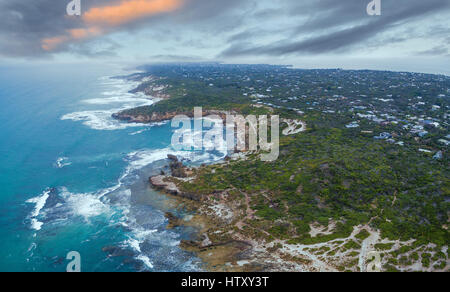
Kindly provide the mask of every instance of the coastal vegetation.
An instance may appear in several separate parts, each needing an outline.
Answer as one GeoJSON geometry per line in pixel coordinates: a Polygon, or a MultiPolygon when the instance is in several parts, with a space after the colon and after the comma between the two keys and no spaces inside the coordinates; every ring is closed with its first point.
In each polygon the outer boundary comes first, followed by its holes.
{"type": "Polygon", "coordinates": [[[290,68],[265,65],[234,65],[205,64],[201,65],[163,65],[144,67],[146,72],[129,78],[153,78],[136,89],[143,91],[149,87],[160,87],[167,98],[152,106],[127,110],[116,116],[148,116],[170,112],[189,112],[197,105],[207,109],[230,110],[244,114],[277,114],[286,119],[300,119],[307,124],[307,131],[280,137],[280,158],[272,162],[261,162],[258,153],[245,153],[245,159],[228,159],[224,164],[208,165],[193,169],[189,179],[170,178],[180,192],[196,198],[206,208],[228,208],[232,217],[223,216],[227,224],[221,224],[204,231],[212,242],[227,242],[234,238],[263,243],[283,258],[306,264],[310,259],[287,254],[284,245],[302,247],[304,252],[318,255],[337,270],[361,270],[365,258],[360,258],[367,244],[381,254],[384,271],[406,270],[418,264],[424,270],[448,270],[450,176],[448,159],[446,155],[448,134],[448,94],[450,90],[450,77],[432,75],[373,71],[317,70],[295,70],[290,68]]]}

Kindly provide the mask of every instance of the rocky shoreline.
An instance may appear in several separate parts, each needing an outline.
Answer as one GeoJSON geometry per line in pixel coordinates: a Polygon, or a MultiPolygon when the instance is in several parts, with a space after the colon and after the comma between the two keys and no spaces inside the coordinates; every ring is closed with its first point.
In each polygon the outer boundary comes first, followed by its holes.
{"type": "MultiPolygon", "coordinates": [[[[177,116],[183,115],[190,118],[194,118],[194,113],[192,112],[177,111],[173,112],[168,112],[162,113],[154,112],[150,114],[136,114],[130,113],[126,110],[121,112],[112,114],[112,118],[122,121],[130,123],[151,123],[164,122],[172,119],[177,116]]],[[[236,113],[214,110],[203,110],[202,116],[216,115],[220,117],[225,122],[227,114],[234,114],[236,113]]]]}
{"type": "MultiPolygon", "coordinates": [[[[230,223],[228,216],[220,213],[218,217],[206,211],[211,206],[209,197],[183,191],[179,188],[179,183],[195,179],[194,170],[187,167],[173,155],[168,155],[168,157],[171,174],[162,173],[159,175],[150,177],[148,181],[151,187],[174,199],[181,205],[195,212],[194,216],[188,220],[184,218],[180,218],[169,212],[164,215],[169,221],[167,228],[170,229],[180,226],[190,226],[198,229],[198,238],[194,240],[184,241],[180,242],[180,247],[185,250],[193,252],[204,262],[208,271],[233,271],[237,272],[246,271],[263,271],[268,269],[257,265],[248,265],[250,255],[257,245],[252,241],[229,234],[225,236],[216,236],[221,228],[225,227],[230,223]]],[[[160,113],[149,110],[149,114],[135,113],[130,110],[124,110],[124,111],[113,114],[113,118],[124,122],[133,123],[155,123],[168,121],[179,115],[183,115],[194,119],[194,112],[177,111],[160,113]]],[[[213,115],[219,116],[225,123],[227,114],[235,115],[237,112],[229,112],[217,110],[203,110],[202,117],[213,115]]],[[[148,95],[150,92],[143,92],[148,95]]]]}
{"type": "Polygon", "coordinates": [[[122,121],[132,123],[146,123],[161,122],[169,120],[182,113],[175,112],[167,113],[154,113],[150,116],[151,115],[143,115],[139,114],[137,115],[133,114],[129,114],[126,111],[122,112],[116,113],[112,115],[113,118],[122,121]]]}
{"type": "MultiPolygon", "coordinates": [[[[226,200],[217,199],[227,194],[221,193],[214,193],[207,195],[195,194],[183,191],[180,184],[195,179],[196,169],[189,168],[180,163],[175,156],[168,155],[171,166],[176,165],[175,170],[182,170],[188,175],[184,177],[178,177],[166,174],[149,177],[149,183],[153,188],[176,200],[179,204],[195,213],[190,219],[180,218],[171,213],[164,214],[169,222],[168,229],[180,226],[189,226],[198,229],[198,238],[194,240],[181,240],[180,247],[187,251],[194,252],[205,264],[206,270],[216,272],[252,272],[275,271],[308,271],[317,269],[307,267],[311,262],[301,255],[295,256],[283,253],[279,254],[273,252],[279,249],[279,242],[268,243],[263,239],[258,239],[242,232],[245,228],[239,206],[230,205],[226,200]]],[[[252,211],[248,210],[247,217],[252,215],[252,211]]],[[[232,157],[225,161],[233,161],[232,157]]]]}
{"type": "Polygon", "coordinates": [[[149,177],[149,183],[153,188],[173,198],[186,208],[195,211],[195,215],[189,220],[177,217],[171,213],[166,213],[165,215],[169,222],[167,228],[170,229],[180,226],[190,226],[198,229],[198,238],[194,240],[182,240],[179,247],[187,251],[194,252],[205,264],[208,271],[260,271],[263,269],[250,266],[244,268],[236,263],[246,260],[254,245],[249,241],[230,236],[218,239],[209,235],[215,232],[226,224],[220,217],[215,217],[202,211],[209,206],[209,197],[197,194],[193,194],[180,190],[179,183],[185,181],[190,180],[194,178],[194,173],[192,169],[185,166],[173,155],[168,155],[172,173],[171,175],[165,174],[149,177]]]}
{"type": "MultiPolygon", "coordinates": [[[[361,262],[353,271],[364,271],[364,265],[368,252],[374,250],[376,243],[387,243],[387,241],[381,241],[379,231],[371,229],[368,225],[355,226],[349,237],[311,244],[292,244],[285,240],[275,239],[261,229],[256,229],[247,223],[259,220],[249,203],[251,199],[249,194],[244,194],[244,200],[234,200],[231,194],[233,190],[218,191],[206,194],[192,193],[184,190],[183,184],[187,182],[195,182],[195,178],[203,171],[211,171],[207,168],[218,169],[243,158],[241,153],[218,164],[191,169],[185,166],[173,155],[168,156],[172,170],[176,170],[175,175],[165,174],[150,177],[149,181],[151,186],[172,198],[181,206],[195,214],[187,218],[180,218],[171,213],[164,214],[169,222],[168,229],[180,226],[196,227],[198,236],[195,240],[184,240],[179,244],[182,249],[195,253],[205,265],[206,270],[214,272],[299,272],[324,271],[331,272],[344,271],[347,264],[356,261],[361,262]],[[326,256],[326,252],[335,249],[336,255],[332,257],[326,256]],[[355,252],[359,247],[352,247],[357,241],[361,251],[355,252]],[[366,232],[369,236],[361,238],[362,232],[366,232]],[[185,175],[176,175],[180,172],[185,175]]],[[[320,226],[312,226],[311,236],[315,237],[331,233],[334,226],[327,228],[320,226]]]]}

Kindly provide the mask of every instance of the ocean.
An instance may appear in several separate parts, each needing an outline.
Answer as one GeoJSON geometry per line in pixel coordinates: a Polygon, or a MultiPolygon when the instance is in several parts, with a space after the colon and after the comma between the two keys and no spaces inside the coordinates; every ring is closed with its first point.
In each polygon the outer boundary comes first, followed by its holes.
{"type": "Polygon", "coordinates": [[[86,272],[101,271],[121,272],[138,271],[202,271],[202,263],[194,254],[181,250],[178,245],[182,239],[191,239],[195,234],[195,229],[184,227],[168,230],[165,212],[172,212],[182,217],[192,215],[163,195],[149,188],[148,178],[167,167],[167,154],[174,154],[192,164],[209,163],[223,159],[226,153],[218,152],[174,152],[170,145],[173,131],[169,122],[151,125],[122,123],[111,118],[111,114],[122,109],[151,104],[155,101],[141,94],[127,93],[138,84],[112,77],[134,73],[112,65],[99,66],[89,65],[22,65],[0,67],[0,240],[0,271],[51,271],[64,272],[69,261],[65,258],[70,251],[77,251],[81,257],[81,270],[86,272]]]}

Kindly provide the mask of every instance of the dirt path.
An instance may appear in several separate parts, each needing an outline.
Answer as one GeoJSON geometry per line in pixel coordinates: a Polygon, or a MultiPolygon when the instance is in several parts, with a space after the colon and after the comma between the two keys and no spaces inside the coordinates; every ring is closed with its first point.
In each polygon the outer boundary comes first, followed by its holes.
{"type": "Polygon", "coordinates": [[[360,231],[364,229],[370,233],[370,236],[365,239],[362,243],[360,252],[359,257],[358,265],[361,272],[367,272],[367,267],[366,263],[368,254],[373,251],[374,251],[374,247],[377,242],[379,241],[380,237],[380,236],[379,232],[373,230],[368,226],[364,226],[364,227],[360,229],[360,231]]]}
{"type": "Polygon", "coordinates": [[[252,220],[253,218],[254,211],[250,208],[250,199],[247,193],[244,193],[246,205],[246,216],[244,217],[236,223],[236,226],[241,230],[242,230],[244,226],[249,226],[244,222],[247,220],[252,220]]]}
{"type": "MultiPolygon", "coordinates": [[[[376,231],[371,228],[370,225],[375,219],[379,218],[379,216],[375,216],[371,218],[367,224],[360,228],[359,232],[363,230],[366,230],[371,235],[363,241],[361,247],[361,251],[359,257],[358,265],[360,269],[361,272],[367,272],[367,266],[366,264],[367,258],[370,252],[375,251],[374,247],[376,243],[378,243],[381,237],[379,231],[376,231]]],[[[394,196],[391,207],[392,206],[394,206],[397,200],[397,191],[394,192],[394,196]]],[[[384,211],[384,209],[381,209],[381,215],[384,211]]]]}
{"type": "Polygon", "coordinates": [[[276,241],[283,244],[282,251],[294,256],[298,257],[302,257],[311,260],[311,264],[304,266],[308,267],[301,271],[309,271],[332,272],[337,272],[337,269],[322,260],[316,255],[306,250],[307,249],[318,248],[327,244],[320,243],[322,244],[306,245],[294,245],[284,244],[286,242],[276,241]]]}

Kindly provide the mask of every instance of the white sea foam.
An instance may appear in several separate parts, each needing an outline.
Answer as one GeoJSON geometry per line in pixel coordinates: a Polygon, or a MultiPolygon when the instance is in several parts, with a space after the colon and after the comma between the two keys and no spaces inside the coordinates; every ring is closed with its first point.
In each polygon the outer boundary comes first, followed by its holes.
{"type": "Polygon", "coordinates": [[[44,223],[37,220],[38,219],[33,218],[32,220],[31,218],[31,228],[37,231],[41,230],[44,223]]]}
{"type": "Polygon", "coordinates": [[[89,127],[95,130],[120,130],[125,129],[131,127],[140,127],[145,126],[144,124],[132,123],[123,123],[116,120],[112,118],[112,114],[116,113],[120,111],[120,109],[115,109],[111,110],[106,110],[90,111],[76,112],[69,114],[64,115],[61,119],[64,120],[81,121],[84,125],[89,127]]]}
{"type": "Polygon", "coordinates": [[[139,253],[141,253],[140,243],[137,239],[131,238],[129,239],[128,239],[124,242],[126,246],[128,246],[132,248],[135,251],[139,253]]]}
{"type": "Polygon", "coordinates": [[[25,202],[30,203],[34,203],[35,205],[36,203],[35,208],[31,214],[31,217],[37,217],[39,214],[41,209],[44,207],[47,200],[49,198],[50,190],[45,190],[40,196],[30,199],[25,202]]]}
{"type": "Polygon", "coordinates": [[[147,126],[147,127],[141,130],[139,130],[135,132],[130,133],[129,135],[132,136],[140,134],[150,130],[152,128],[156,126],[161,126],[166,124],[170,122],[168,121],[163,121],[161,122],[155,122],[145,126],[147,126]]]}
{"type": "Polygon", "coordinates": [[[65,166],[69,166],[73,163],[69,162],[68,163],[68,158],[66,157],[61,157],[57,159],[56,163],[56,167],[59,168],[64,168],[65,166]]]}
{"type": "Polygon", "coordinates": [[[157,232],[157,230],[146,230],[142,228],[135,228],[129,238],[125,242],[125,244],[129,246],[135,251],[139,253],[142,253],[140,245],[151,235],[157,232]]]}
{"type": "Polygon", "coordinates": [[[35,207],[29,216],[31,228],[37,231],[41,230],[44,224],[43,220],[51,218],[55,222],[59,220],[66,219],[69,217],[81,217],[88,222],[90,218],[110,213],[112,215],[112,211],[109,205],[104,203],[101,199],[100,193],[71,193],[65,187],[61,187],[58,195],[61,202],[56,204],[50,208],[44,208],[50,196],[50,190],[46,190],[44,193],[37,197],[27,200],[26,203],[31,203],[35,204],[35,207]],[[56,219],[52,216],[56,215],[56,219]]]}
{"type": "Polygon", "coordinates": [[[38,231],[42,228],[43,223],[39,221],[38,221],[37,217],[39,216],[41,211],[44,207],[50,195],[50,190],[45,190],[40,196],[27,200],[26,203],[35,204],[35,208],[34,209],[30,215],[31,223],[31,228],[38,231]]]}
{"type": "Polygon", "coordinates": [[[145,128],[147,129],[143,129],[129,134],[131,136],[137,135],[147,131],[151,129],[149,128],[145,128]]]}
{"type": "Polygon", "coordinates": [[[81,111],[70,113],[62,116],[60,120],[70,120],[80,122],[94,130],[120,130],[132,127],[141,127],[146,125],[138,123],[127,123],[118,121],[112,118],[112,114],[128,109],[143,106],[151,105],[157,100],[140,93],[133,94],[128,92],[136,87],[140,83],[118,79],[114,79],[110,78],[102,81],[105,86],[109,89],[114,86],[117,90],[103,92],[101,95],[108,96],[104,98],[96,98],[83,100],[82,103],[93,105],[105,105],[103,106],[113,105],[118,106],[114,108],[81,111]]]}
{"type": "Polygon", "coordinates": [[[36,249],[37,245],[35,242],[32,242],[27,251],[27,252],[31,252],[36,249]]]}
{"type": "Polygon", "coordinates": [[[145,98],[138,98],[133,95],[129,95],[131,96],[116,96],[108,98],[98,98],[83,100],[82,102],[87,104],[98,105],[116,104],[119,103],[119,104],[132,103],[140,102],[145,103],[150,103],[151,99],[145,98]]]}
{"type": "Polygon", "coordinates": [[[217,152],[221,155],[214,155],[210,153],[206,152],[184,151],[175,151],[169,147],[168,148],[153,150],[146,150],[136,151],[128,154],[127,158],[131,161],[128,167],[128,171],[140,169],[154,162],[161,160],[167,159],[169,154],[175,155],[181,159],[186,159],[192,162],[197,163],[209,163],[221,160],[227,155],[227,151],[217,152]]]}
{"type": "Polygon", "coordinates": [[[142,255],[140,255],[135,258],[143,262],[147,268],[152,269],[153,269],[153,265],[150,260],[149,257],[141,254],[142,255]]]}
{"type": "MultiPolygon", "coordinates": [[[[136,107],[152,105],[154,102],[153,100],[140,98],[127,98],[122,102],[123,106],[119,108],[109,109],[95,110],[75,112],[62,116],[61,120],[65,120],[80,121],[85,125],[95,130],[121,130],[132,127],[142,127],[147,126],[147,124],[137,123],[127,123],[119,121],[111,117],[113,114],[127,109],[136,107]]],[[[108,99],[103,99],[104,103],[101,101],[102,99],[96,99],[97,104],[108,104],[110,100],[108,99]]]]}
{"type": "Polygon", "coordinates": [[[157,230],[147,230],[140,228],[135,228],[129,238],[124,242],[124,246],[132,248],[137,254],[136,259],[142,261],[146,267],[152,269],[153,265],[150,259],[147,255],[143,254],[141,249],[141,245],[148,237],[157,232],[157,230]]]}
{"type": "Polygon", "coordinates": [[[74,194],[70,192],[65,188],[62,188],[61,197],[63,197],[66,203],[66,205],[69,209],[72,216],[81,216],[87,221],[92,217],[101,216],[99,215],[105,214],[111,211],[110,207],[102,202],[99,196],[95,194],[88,193],[80,194],[74,194]]]}

